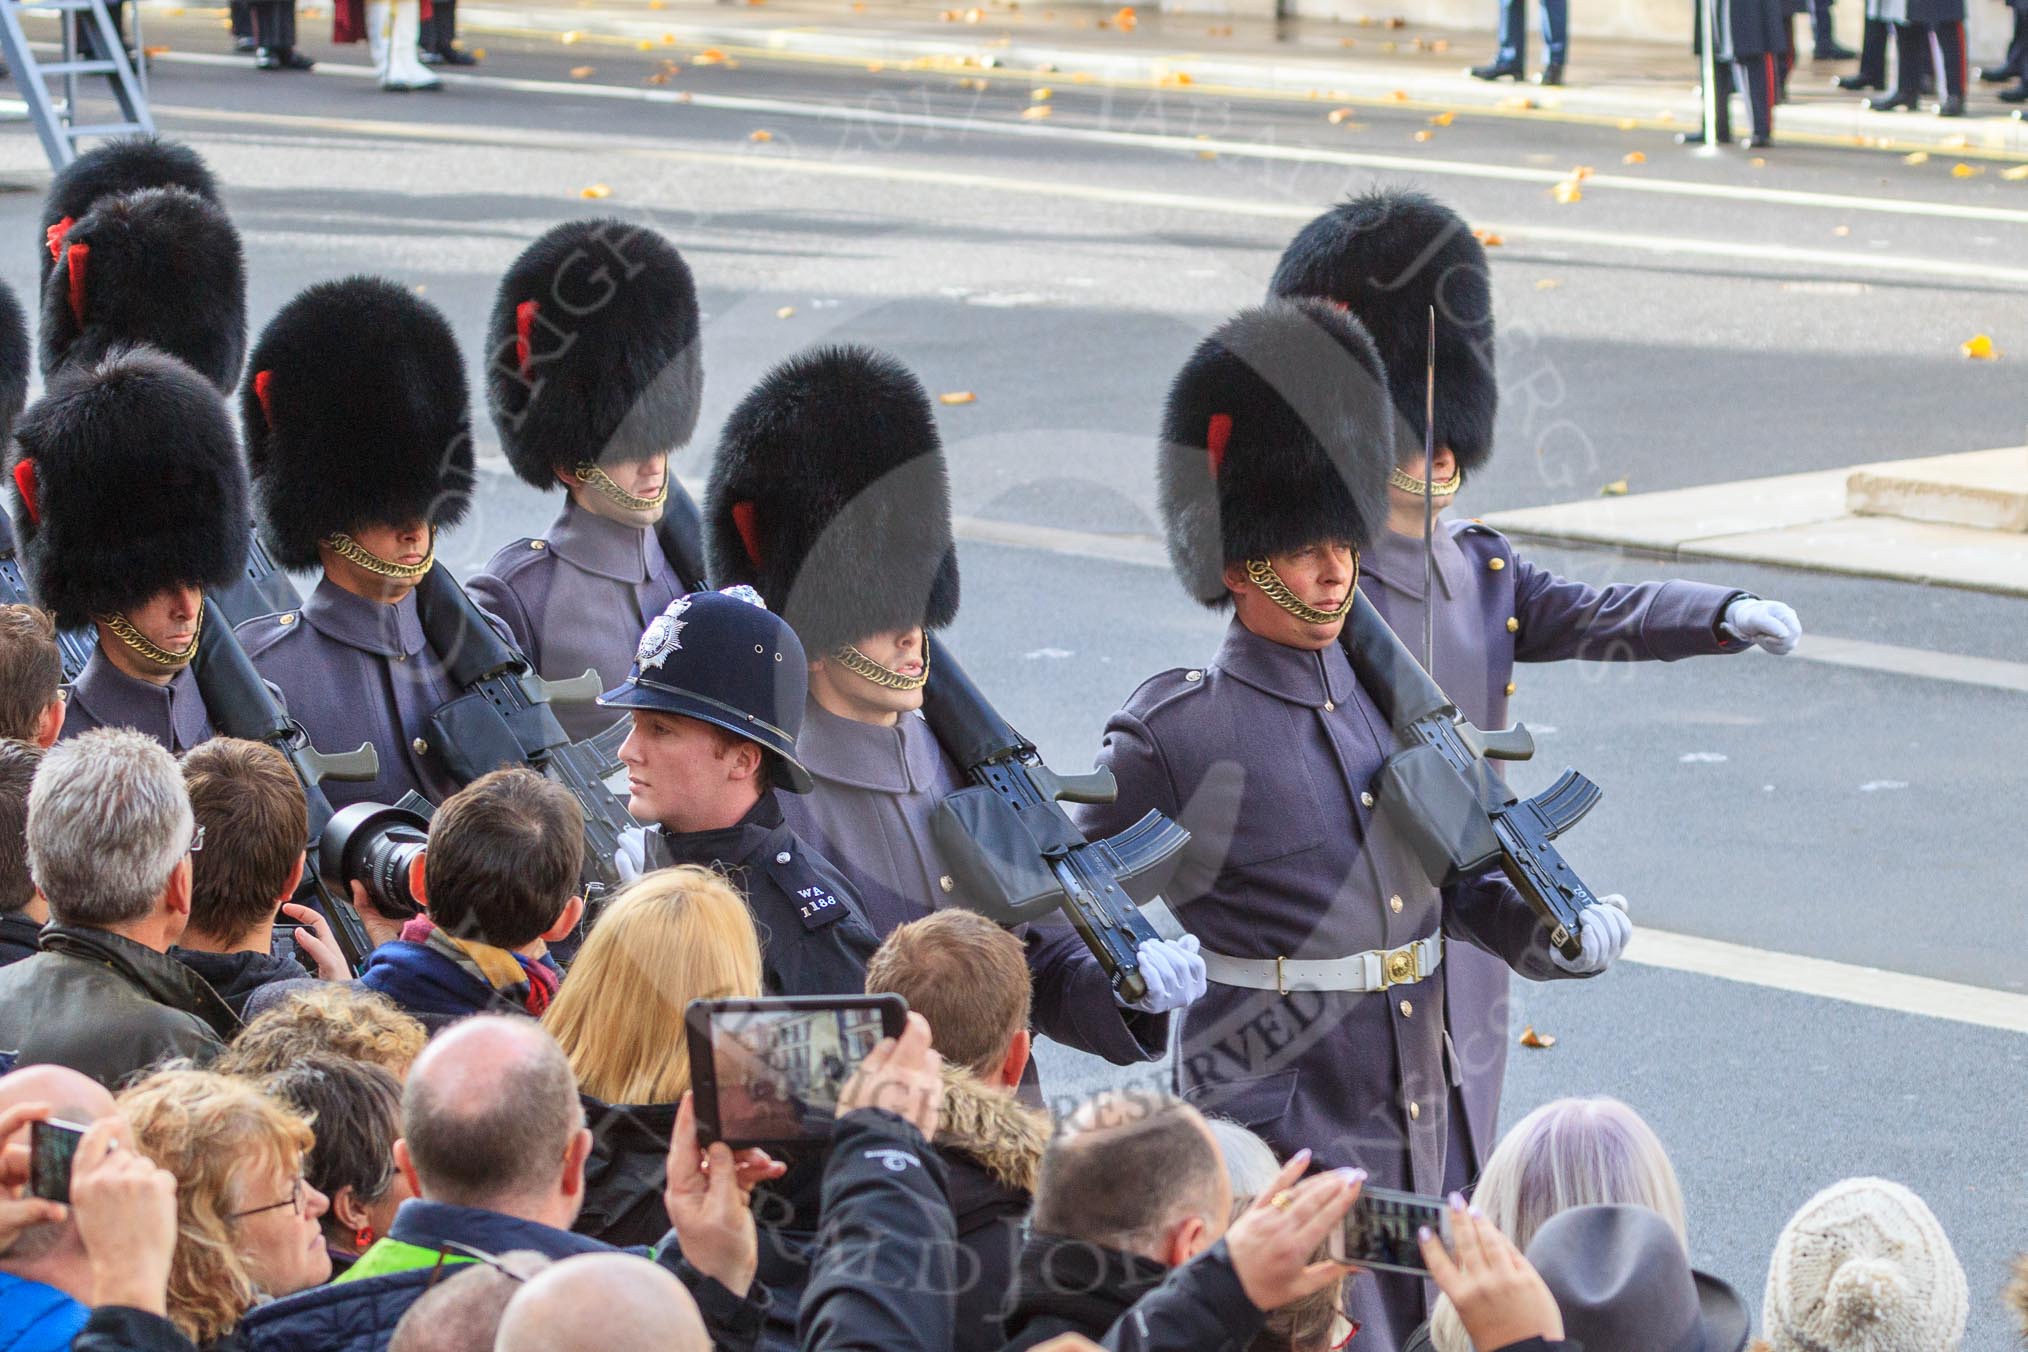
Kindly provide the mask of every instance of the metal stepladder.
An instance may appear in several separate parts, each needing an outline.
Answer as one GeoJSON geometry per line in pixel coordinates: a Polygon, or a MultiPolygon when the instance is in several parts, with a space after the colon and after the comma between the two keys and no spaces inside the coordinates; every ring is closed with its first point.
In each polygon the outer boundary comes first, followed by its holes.
{"type": "MultiPolygon", "coordinates": [[[[138,72],[119,36],[105,0],[0,0],[0,43],[52,168],[58,170],[76,158],[78,141],[85,137],[155,133],[144,76],[138,72]],[[80,77],[105,76],[123,120],[90,124],[77,121],[80,77]],[[23,11],[56,12],[60,20],[61,50],[57,61],[38,60],[25,34],[21,18],[23,11]],[[61,100],[52,96],[47,81],[54,75],[64,80],[61,100]],[[89,42],[95,55],[83,56],[81,38],[89,42]]],[[[137,51],[140,38],[140,6],[134,3],[131,14],[137,51]]]]}

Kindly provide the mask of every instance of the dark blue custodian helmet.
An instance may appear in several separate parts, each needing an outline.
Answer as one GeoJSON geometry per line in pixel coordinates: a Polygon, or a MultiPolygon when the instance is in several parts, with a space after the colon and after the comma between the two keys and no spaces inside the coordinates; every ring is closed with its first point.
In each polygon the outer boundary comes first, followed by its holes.
{"type": "Polygon", "coordinates": [[[771,612],[753,589],[741,586],[718,592],[697,592],[675,600],[650,624],[641,639],[627,681],[599,698],[602,707],[657,711],[692,718],[726,729],[759,745],[777,765],[776,786],[798,793],[810,793],[814,782],[796,757],[795,746],[807,695],[807,660],[804,648],[787,622],[771,612]]]}

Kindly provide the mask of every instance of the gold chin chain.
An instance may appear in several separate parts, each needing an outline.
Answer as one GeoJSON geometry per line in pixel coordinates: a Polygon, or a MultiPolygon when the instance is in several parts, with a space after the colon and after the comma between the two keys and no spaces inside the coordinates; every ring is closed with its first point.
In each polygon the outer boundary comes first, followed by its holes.
{"type": "Polygon", "coordinates": [[[666,504],[670,491],[670,475],[665,471],[660,490],[654,498],[637,497],[620,488],[605,472],[594,463],[582,461],[573,471],[578,480],[595,488],[611,501],[627,511],[642,512],[660,509],[666,504]]]}
{"type": "Polygon", "coordinates": [[[203,612],[200,608],[190,643],[180,651],[167,650],[152,642],[121,613],[96,615],[95,619],[104,624],[124,644],[149,663],[166,669],[177,670],[187,666],[197,653],[203,625],[203,612]]]}
{"type": "Polygon", "coordinates": [[[910,692],[922,689],[926,684],[929,674],[929,658],[926,648],[923,657],[923,671],[915,676],[904,675],[878,663],[850,644],[844,644],[834,650],[832,656],[841,665],[862,678],[882,688],[910,692]]]}
{"type": "Polygon", "coordinates": [[[1350,614],[1356,597],[1359,572],[1359,555],[1356,548],[1353,552],[1353,578],[1344,600],[1336,609],[1328,611],[1311,606],[1289,589],[1268,561],[1263,559],[1248,560],[1246,566],[1248,579],[1281,608],[1307,624],[1326,625],[1341,622],[1350,614]]]}
{"type": "MultiPolygon", "coordinates": [[[[1389,470],[1389,484],[1401,491],[1421,498],[1425,491],[1425,483],[1422,478],[1410,475],[1397,466],[1389,470]]],[[[1434,481],[1430,488],[1432,496],[1454,496],[1460,489],[1462,482],[1462,470],[1455,470],[1450,479],[1434,481]]]]}
{"type": "Polygon", "coordinates": [[[434,566],[433,533],[431,550],[417,564],[402,564],[385,559],[367,550],[348,534],[336,533],[326,537],[322,542],[340,556],[365,570],[378,576],[401,580],[414,580],[426,574],[434,566]]]}

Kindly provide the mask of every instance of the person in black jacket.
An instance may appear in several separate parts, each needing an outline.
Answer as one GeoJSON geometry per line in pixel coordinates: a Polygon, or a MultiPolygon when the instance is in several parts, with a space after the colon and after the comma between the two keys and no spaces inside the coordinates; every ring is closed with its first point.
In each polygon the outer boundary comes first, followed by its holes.
{"type": "Polygon", "coordinates": [[[34,955],[48,912],[29,874],[26,845],[27,804],[34,774],[42,756],[39,748],[23,742],[0,739],[0,968],[34,955]]]}
{"type": "Polygon", "coordinates": [[[216,736],[185,754],[182,770],[196,823],[211,848],[194,854],[190,920],[172,955],[213,986],[238,1016],[246,1017],[249,999],[265,985],[304,978],[307,970],[296,954],[306,955],[325,979],[341,980],[351,976],[323,918],[311,907],[286,902],[296,891],[305,865],[306,809],[303,789],[284,756],[266,744],[216,736]],[[300,922],[288,953],[273,953],[274,925],[281,914],[300,922]]]}
{"type": "Polygon", "coordinates": [[[114,1088],[136,1071],[173,1056],[210,1060],[241,1024],[214,990],[166,954],[188,920],[194,825],[180,773],[167,751],[151,737],[125,729],[100,729],[59,745],[46,754],[30,795],[27,854],[52,915],[36,955],[0,970],[0,1049],[18,1052],[21,1066],[44,1063],[68,1066],[114,1088]]]}
{"type": "Polygon", "coordinates": [[[867,992],[898,994],[929,1021],[936,1050],[945,1058],[943,1114],[933,1144],[945,1167],[960,1249],[954,1349],[958,1352],[991,1352],[1005,1343],[1004,1307],[1051,1124],[1046,1113],[1020,1103],[1017,1094],[1029,1056],[1030,972],[1022,939],[975,912],[952,907],[904,924],[889,933],[867,969],[867,992]]]}

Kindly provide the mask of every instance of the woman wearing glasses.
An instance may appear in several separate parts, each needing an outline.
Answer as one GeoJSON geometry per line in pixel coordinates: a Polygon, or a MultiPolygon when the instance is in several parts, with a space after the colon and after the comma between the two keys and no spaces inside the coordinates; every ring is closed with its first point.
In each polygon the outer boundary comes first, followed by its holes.
{"type": "Polygon", "coordinates": [[[118,1106],[131,1125],[137,1149],[176,1177],[179,1233],[169,1283],[167,1310],[170,1319],[202,1349],[237,1349],[243,1344],[235,1332],[244,1314],[256,1304],[320,1284],[329,1278],[332,1267],[321,1223],[329,1202],[304,1178],[304,1161],[315,1139],[308,1124],[246,1082],[206,1071],[173,1070],[156,1073],[119,1096],[118,1106]]]}

